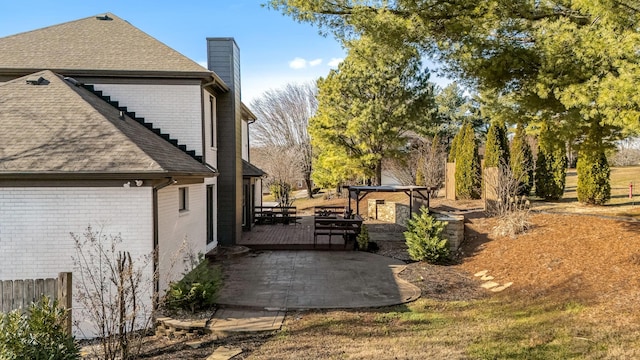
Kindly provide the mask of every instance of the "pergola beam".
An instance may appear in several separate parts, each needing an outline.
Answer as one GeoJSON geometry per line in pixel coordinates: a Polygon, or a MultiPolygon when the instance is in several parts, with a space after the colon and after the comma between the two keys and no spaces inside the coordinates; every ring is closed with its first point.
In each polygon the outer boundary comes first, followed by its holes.
{"type": "Polygon", "coordinates": [[[430,207],[430,192],[435,188],[420,186],[345,186],[342,188],[347,188],[349,193],[349,197],[348,210],[351,211],[351,205],[352,193],[356,201],[356,213],[359,214],[359,204],[369,193],[376,192],[404,192],[409,198],[410,214],[410,218],[412,218],[413,210],[413,203],[414,193],[419,194],[422,199],[427,201],[427,207],[430,207]],[[428,191],[426,196],[421,192],[425,190],[428,191]]]}

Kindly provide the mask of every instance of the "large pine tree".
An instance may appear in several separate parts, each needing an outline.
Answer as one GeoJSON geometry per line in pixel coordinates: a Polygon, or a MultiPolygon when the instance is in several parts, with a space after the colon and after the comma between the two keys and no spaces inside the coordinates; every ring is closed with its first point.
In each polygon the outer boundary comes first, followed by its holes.
{"type": "Polygon", "coordinates": [[[318,109],[316,115],[309,120],[309,132],[318,156],[314,165],[314,180],[321,184],[327,184],[340,180],[349,180],[355,176],[372,179],[378,186],[381,180],[382,160],[395,154],[406,142],[406,133],[428,125],[434,106],[433,85],[428,81],[429,75],[422,65],[420,57],[415,49],[409,46],[392,47],[372,42],[367,36],[356,40],[347,42],[349,54],[336,70],[332,70],[327,77],[318,81],[318,109]]]}

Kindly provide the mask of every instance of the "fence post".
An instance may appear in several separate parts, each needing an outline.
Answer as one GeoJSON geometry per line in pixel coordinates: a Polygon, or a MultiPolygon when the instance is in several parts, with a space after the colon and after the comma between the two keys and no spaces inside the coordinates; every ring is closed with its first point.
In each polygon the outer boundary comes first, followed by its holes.
{"type": "Polygon", "coordinates": [[[64,322],[65,331],[69,334],[72,334],[72,272],[62,272],[58,276],[57,292],[58,291],[57,297],[59,305],[67,311],[67,315],[64,322]]]}

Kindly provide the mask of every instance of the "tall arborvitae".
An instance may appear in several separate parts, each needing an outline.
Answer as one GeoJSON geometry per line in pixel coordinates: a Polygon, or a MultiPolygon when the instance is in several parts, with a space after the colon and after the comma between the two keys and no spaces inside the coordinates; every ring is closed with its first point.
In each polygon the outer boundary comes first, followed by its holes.
{"type": "Polygon", "coordinates": [[[533,187],[534,181],[534,162],[531,149],[527,141],[523,124],[518,124],[511,144],[510,153],[510,163],[513,176],[519,182],[518,195],[528,195],[533,187]]]}
{"type": "Polygon", "coordinates": [[[605,153],[605,146],[603,142],[603,127],[596,121],[591,126],[588,132],[585,142],[580,146],[580,150],[578,154],[577,171],[578,176],[577,189],[577,196],[579,201],[587,204],[602,205],[611,199],[611,188],[609,180],[610,170],[605,153]]]}
{"type": "Polygon", "coordinates": [[[460,145],[461,139],[464,135],[464,126],[459,129],[459,130],[454,137],[451,143],[450,149],[449,151],[448,162],[452,163],[456,161],[457,153],[457,151],[460,145]]]}
{"type": "Polygon", "coordinates": [[[493,167],[498,167],[501,165],[509,165],[509,151],[505,123],[493,121],[489,128],[486,139],[486,143],[484,161],[484,168],[493,167]]]}
{"type": "Polygon", "coordinates": [[[470,123],[466,123],[461,130],[463,134],[459,139],[456,152],[455,169],[456,197],[460,199],[476,199],[480,198],[481,183],[480,182],[480,164],[478,156],[478,148],[473,128],[470,123]]]}
{"type": "Polygon", "coordinates": [[[536,161],[535,178],[535,192],[537,196],[547,200],[559,200],[563,195],[566,178],[567,157],[564,144],[545,124],[542,128],[539,139],[538,146],[538,157],[536,161]]]}

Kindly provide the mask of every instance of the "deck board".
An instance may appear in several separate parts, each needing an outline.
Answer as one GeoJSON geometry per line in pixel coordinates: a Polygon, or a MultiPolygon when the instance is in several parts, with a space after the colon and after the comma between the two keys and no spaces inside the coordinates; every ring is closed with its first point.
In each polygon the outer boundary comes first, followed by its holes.
{"type": "Polygon", "coordinates": [[[242,237],[238,244],[254,249],[271,250],[308,250],[312,249],[321,250],[354,250],[354,245],[351,241],[345,245],[343,239],[338,236],[333,236],[329,245],[329,236],[318,236],[317,244],[314,248],[314,223],[313,216],[302,216],[297,225],[291,224],[287,225],[283,224],[255,225],[252,230],[243,232],[242,237]]]}

